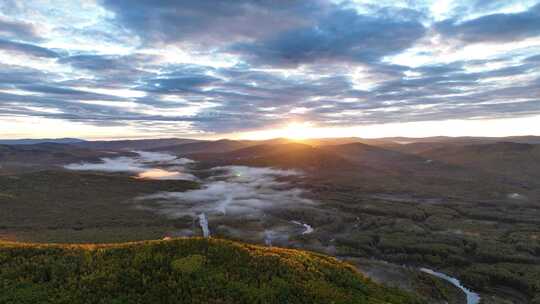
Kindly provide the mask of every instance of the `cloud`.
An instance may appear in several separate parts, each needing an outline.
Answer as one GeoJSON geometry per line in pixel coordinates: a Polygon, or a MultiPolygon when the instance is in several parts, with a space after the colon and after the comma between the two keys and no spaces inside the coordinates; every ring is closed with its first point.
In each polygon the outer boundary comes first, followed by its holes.
{"type": "Polygon", "coordinates": [[[117,21],[145,39],[150,43],[178,43],[216,45],[226,44],[235,41],[264,37],[274,32],[297,26],[309,21],[302,15],[315,8],[323,1],[251,1],[245,0],[229,2],[217,1],[199,1],[193,0],[183,1],[180,8],[177,1],[158,1],[144,0],[135,2],[127,0],[114,1],[104,0],[103,5],[114,13],[117,21]]]}
{"type": "Polygon", "coordinates": [[[10,20],[6,17],[0,16],[0,37],[8,39],[15,39],[27,41],[36,41],[41,40],[41,38],[36,27],[32,24],[27,22],[22,21],[10,20]]]}
{"type": "Polygon", "coordinates": [[[457,39],[468,43],[491,42],[509,42],[522,40],[526,38],[540,36],[540,3],[526,11],[518,13],[503,13],[486,15],[472,20],[460,21],[453,19],[443,21],[435,25],[435,29],[445,37],[457,39]]]}
{"type": "Polygon", "coordinates": [[[94,55],[89,54],[85,55],[76,55],[65,57],[60,59],[60,62],[69,64],[77,68],[82,69],[99,71],[106,70],[113,70],[130,69],[133,63],[134,62],[130,63],[121,56],[111,55],[94,55]]]}
{"type": "Polygon", "coordinates": [[[375,62],[384,56],[397,53],[413,45],[415,41],[424,35],[425,29],[422,24],[417,21],[394,19],[364,15],[360,15],[354,10],[337,9],[320,19],[318,23],[307,27],[302,27],[279,33],[269,39],[236,44],[231,47],[233,52],[237,52],[248,58],[251,62],[268,65],[295,65],[307,63],[343,61],[375,62]]]}
{"type": "Polygon", "coordinates": [[[49,49],[45,48],[32,44],[18,42],[2,39],[0,39],[0,50],[5,50],[19,53],[31,56],[49,58],[55,58],[59,57],[59,54],[49,49]]]}
{"type": "Polygon", "coordinates": [[[195,75],[184,75],[180,76],[174,75],[163,75],[158,78],[148,79],[144,86],[137,87],[138,89],[147,91],[152,92],[166,93],[185,92],[190,92],[197,91],[203,87],[212,85],[219,81],[219,79],[211,76],[203,75],[195,75]]]}
{"type": "Polygon", "coordinates": [[[372,61],[389,54],[398,52],[412,45],[414,41],[423,36],[425,29],[421,23],[413,19],[421,14],[412,10],[384,8],[371,15],[359,15],[355,9],[347,9],[326,1],[268,1],[236,1],[232,2],[210,1],[184,1],[180,10],[175,1],[138,1],[134,4],[130,1],[103,1],[104,5],[115,13],[117,21],[129,28],[149,42],[165,44],[169,43],[190,44],[203,52],[232,52],[259,64],[284,65],[293,65],[301,63],[311,63],[319,60],[372,61]],[[196,46],[201,44],[205,46],[204,50],[196,46]]]}
{"type": "Polygon", "coordinates": [[[540,113],[540,105],[535,103],[538,90],[540,46],[536,37],[539,4],[532,1],[455,1],[447,7],[428,2],[362,1],[207,1],[102,1],[86,3],[84,13],[74,11],[75,4],[63,4],[52,10],[36,2],[0,3],[0,37],[0,120],[10,116],[29,121],[35,117],[102,128],[126,127],[143,136],[159,134],[177,136],[210,133],[227,133],[282,126],[292,121],[308,121],[317,126],[347,126],[423,120],[520,117],[540,113]],[[35,29],[43,29],[40,37],[35,29]]]}

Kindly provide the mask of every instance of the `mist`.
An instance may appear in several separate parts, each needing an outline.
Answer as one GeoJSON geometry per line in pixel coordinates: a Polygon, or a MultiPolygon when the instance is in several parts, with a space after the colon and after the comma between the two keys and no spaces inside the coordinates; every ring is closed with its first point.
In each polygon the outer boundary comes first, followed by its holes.
{"type": "Polygon", "coordinates": [[[300,171],[241,166],[223,166],[210,169],[213,174],[208,178],[200,180],[202,188],[183,192],[162,192],[139,197],[139,207],[187,223],[191,220],[194,224],[198,218],[201,229],[193,224],[193,229],[204,235],[209,231],[208,226],[213,226],[217,230],[228,236],[249,238],[271,245],[277,243],[286,243],[290,236],[310,234],[315,230],[309,224],[283,217],[281,210],[288,210],[312,208],[317,203],[304,197],[304,190],[292,186],[287,179],[303,177],[300,171]],[[201,221],[201,215],[205,215],[204,221],[201,221]]]}
{"type": "Polygon", "coordinates": [[[102,158],[99,163],[86,162],[66,165],[65,169],[74,170],[130,173],[135,178],[162,180],[192,180],[200,183],[200,188],[183,192],[160,192],[135,198],[135,207],[181,221],[182,225],[192,227],[179,230],[182,235],[202,234],[209,237],[211,228],[219,233],[236,237],[249,237],[268,244],[286,243],[291,236],[311,234],[315,228],[298,218],[287,218],[288,211],[313,208],[316,203],[305,197],[303,189],[293,186],[289,180],[302,178],[303,173],[295,170],[287,170],[265,167],[231,166],[219,166],[205,170],[204,178],[195,177],[201,172],[193,165],[194,161],[186,158],[179,158],[172,154],[143,151],[133,151],[138,156],[128,157],[127,156],[102,158]],[[244,224],[250,222],[249,226],[244,224]],[[237,227],[240,222],[241,227],[237,227]]]}
{"type": "Polygon", "coordinates": [[[195,176],[187,172],[186,166],[195,162],[186,158],[178,158],[174,155],[156,152],[136,151],[131,151],[139,155],[132,157],[124,157],[104,158],[100,159],[101,163],[95,163],[85,162],[65,165],[64,168],[71,170],[86,171],[118,172],[131,173],[135,173],[135,177],[146,179],[173,180],[197,180],[195,176]]]}
{"type": "Polygon", "coordinates": [[[291,170],[283,170],[268,168],[259,168],[240,166],[227,166],[225,167],[216,167],[212,169],[217,174],[204,181],[201,189],[191,190],[183,192],[163,192],[138,198],[142,200],[156,200],[160,206],[159,212],[173,218],[179,218],[186,215],[193,216],[197,214],[204,213],[211,215],[258,215],[269,209],[290,205],[313,204],[311,200],[306,199],[301,196],[303,192],[301,189],[291,187],[287,182],[277,180],[280,177],[297,176],[301,173],[291,170]]]}

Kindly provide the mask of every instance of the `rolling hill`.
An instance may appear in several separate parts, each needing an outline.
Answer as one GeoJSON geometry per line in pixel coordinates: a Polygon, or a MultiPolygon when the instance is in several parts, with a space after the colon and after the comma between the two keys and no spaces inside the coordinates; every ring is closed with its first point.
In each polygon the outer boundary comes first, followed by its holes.
{"type": "Polygon", "coordinates": [[[88,141],[76,143],[77,146],[85,148],[103,150],[120,150],[124,151],[129,150],[139,150],[156,149],[162,147],[198,142],[198,140],[191,139],[175,138],[160,138],[158,139],[150,139],[128,140],[99,141],[88,141]]]}
{"type": "Polygon", "coordinates": [[[28,145],[44,143],[60,143],[67,144],[80,143],[85,142],[85,140],[74,138],[43,138],[39,139],[10,139],[0,140],[0,145],[28,145]]]}
{"type": "Polygon", "coordinates": [[[419,155],[448,163],[477,169],[499,175],[515,178],[522,180],[533,181],[540,178],[540,145],[522,143],[506,142],[498,142],[496,143],[459,146],[448,146],[436,148],[421,152],[419,155]]]}
{"type": "Polygon", "coordinates": [[[263,247],[216,239],[191,238],[108,245],[55,245],[8,243],[0,243],[0,298],[1,303],[204,303],[359,303],[373,304],[396,303],[423,303],[413,295],[377,284],[365,278],[353,266],[323,255],[297,250],[263,247]]]}
{"type": "Polygon", "coordinates": [[[96,161],[103,157],[112,156],[108,152],[89,149],[76,146],[70,144],[50,143],[44,143],[21,145],[0,145],[0,163],[5,164],[16,163],[20,165],[26,165],[35,164],[44,165],[65,164],[70,162],[83,161],[96,161]]]}
{"type": "Polygon", "coordinates": [[[340,170],[352,166],[352,163],[340,156],[320,148],[300,143],[288,142],[290,143],[268,144],[263,144],[251,146],[224,153],[201,153],[190,156],[195,159],[214,165],[218,164],[258,166],[263,166],[287,168],[292,168],[308,170],[316,170],[323,169],[340,170]]]}
{"type": "Polygon", "coordinates": [[[184,155],[196,153],[222,153],[231,151],[243,148],[254,145],[256,144],[251,141],[240,141],[224,139],[223,140],[211,141],[203,141],[195,142],[173,145],[164,146],[155,148],[149,150],[156,151],[161,151],[173,153],[179,155],[184,155]]]}
{"type": "Polygon", "coordinates": [[[368,165],[381,168],[382,167],[388,168],[389,167],[407,167],[405,166],[424,164],[426,160],[421,157],[386,149],[361,143],[348,143],[350,144],[336,145],[332,145],[323,147],[324,150],[334,153],[351,161],[360,164],[368,165]]]}

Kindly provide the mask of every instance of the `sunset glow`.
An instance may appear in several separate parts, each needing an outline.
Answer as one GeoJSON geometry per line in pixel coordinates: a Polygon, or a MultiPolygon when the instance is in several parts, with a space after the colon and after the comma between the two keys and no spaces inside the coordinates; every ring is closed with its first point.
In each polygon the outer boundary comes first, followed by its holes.
{"type": "Polygon", "coordinates": [[[74,137],[88,139],[175,137],[202,138],[262,138],[281,137],[300,139],[317,137],[380,136],[482,135],[487,136],[538,134],[540,107],[540,3],[536,0],[484,1],[447,0],[395,1],[294,1],[276,5],[271,1],[198,2],[104,0],[100,1],[53,1],[0,1],[0,64],[2,68],[0,91],[0,138],[74,137]],[[145,19],[136,12],[145,12],[145,19]]]}
{"type": "Polygon", "coordinates": [[[405,137],[455,136],[485,136],[489,137],[504,136],[514,136],[534,134],[540,134],[540,115],[527,117],[489,120],[484,119],[472,120],[457,120],[413,122],[373,125],[344,127],[318,127],[309,123],[293,123],[281,128],[270,129],[236,134],[233,137],[241,139],[250,139],[261,140],[275,138],[286,138],[298,140],[314,138],[362,137],[363,138],[376,138],[400,136],[405,137]]]}

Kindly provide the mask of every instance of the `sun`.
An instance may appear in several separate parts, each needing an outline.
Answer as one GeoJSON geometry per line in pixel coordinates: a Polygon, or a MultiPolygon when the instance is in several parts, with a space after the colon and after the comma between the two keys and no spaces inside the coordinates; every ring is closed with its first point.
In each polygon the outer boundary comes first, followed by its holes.
{"type": "Polygon", "coordinates": [[[322,137],[323,135],[327,135],[325,131],[329,131],[324,128],[317,127],[314,123],[310,122],[291,122],[278,127],[270,128],[262,130],[253,131],[249,132],[244,132],[236,136],[236,138],[258,140],[263,140],[275,138],[285,138],[291,140],[298,141],[322,137]]]}
{"type": "Polygon", "coordinates": [[[301,140],[316,137],[316,130],[312,123],[306,122],[294,122],[286,125],[281,131],[283,135],[282,137],[295,140],[301,140]]]}

